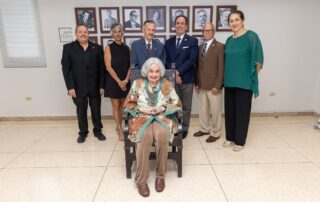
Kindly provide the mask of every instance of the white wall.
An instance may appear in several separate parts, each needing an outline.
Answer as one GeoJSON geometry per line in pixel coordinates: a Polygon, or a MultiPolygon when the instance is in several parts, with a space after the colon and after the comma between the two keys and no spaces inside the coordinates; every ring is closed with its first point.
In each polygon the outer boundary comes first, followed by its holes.
{"type": "MultiPolygon", "coordinates": [[[[265,64],[260,76],[260,96],[253,102],[253,112],[296,112],[313,111],[320,112],[320,71],[318,62],[320,41],[318,35],[320,31],[318,24],[320,3],[316,0],[309,0],[301,1],[297,0],[269,1],[261,0],[221,1],[205,0],[147,1],[131,0],[104,1],[94,0],[38,0],[47,62],[47,68],[19,69],[2,68],[2,60],[0,56],[0,90],[1,94],[0,105],[0,117],[43,116],[75,116],[75,108],[71,100],[67,95],[62,75],[60,62],[63,43],[59,43],[58,27],[75,27],[74,7],[96,7],[109,6],[117,6],[156,5],[178,6],[193,5],[220,5],[237,4],[239,9],[244,11],[246,18],[246,27],[258,33],[262,41],[265,55],[265,64]],[[33,101],[26,101],[25,96],[31,96],[33,101]],[[277,94],[273,97],[269,96],[270,91],[277,94]]],[[[109,99],[104,99],[103,106],[103,115],[111,115],[111,108],[109,99]]],[[[231,33],[217,33],[216,38],[223,42],[231,33]]],[[[194,95],[193,113],[197,113],[197,99],[194,95]]],[[[214,6],[214,23],[216,10],[214,6]]]]}

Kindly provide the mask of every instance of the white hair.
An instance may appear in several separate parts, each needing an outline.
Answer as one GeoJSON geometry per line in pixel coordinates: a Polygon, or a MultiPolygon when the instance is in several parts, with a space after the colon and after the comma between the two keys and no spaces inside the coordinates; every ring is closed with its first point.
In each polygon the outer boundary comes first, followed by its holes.
{"type": "Polygon", "coordinates": [[[143,65],[141,69],[141,73],[142,77],[147,77],[147,73],[151,66],[153,64],[157,65],[160,69],[161,76],[162,78],[165,74],[165,68],[161,60],[155,57],[152,57],[147,60],[146,61],[143,65]]]}

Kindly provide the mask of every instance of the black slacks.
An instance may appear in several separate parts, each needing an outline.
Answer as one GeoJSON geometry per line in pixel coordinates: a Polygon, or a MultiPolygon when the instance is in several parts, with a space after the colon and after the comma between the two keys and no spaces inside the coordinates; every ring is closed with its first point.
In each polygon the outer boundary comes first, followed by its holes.
{"type": "Polygon", "coordinates": [[[88,122],[87,115],[88,103],[89,103],[91,111],[92,121],[94,127],[93,129],[93,133],[96,134],[101,132],[103,127],[102,123],[101,122],[101,97],[99,96],[97,97],[77,97],[73,98],[73,101],[76,106],[77,110],[77,114],[79,130],[79,135],[82,136],[86,137],[89,132],[88,129],[88,122]]]}
{"type": "Polygon", "coordinates": [[[226,135],[226,139],[233,142],[237,145],[241,145],[241,146],[245,145],[247,136],[250,119],[251,108],[252,98],[252,94],[253,94],[251,90],[242,89],[238,88],[231,88],[225,87],[225,121],[226,135]]]}

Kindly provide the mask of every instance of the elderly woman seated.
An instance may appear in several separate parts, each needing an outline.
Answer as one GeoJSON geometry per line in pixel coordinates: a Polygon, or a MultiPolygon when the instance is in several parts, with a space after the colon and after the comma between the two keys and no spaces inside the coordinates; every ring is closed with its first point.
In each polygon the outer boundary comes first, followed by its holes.
{"type": "Polygon", "coordinates": [[[149,157],[153,142],[155,143],[156,151],[156,156],[158,163],[156,173],[155,189],[159,192],[163,191],[165,187],[165,182],[164,180],[167,168],[168,144],[172,142],[174,135],[177,131],[177,121],[174,113],[181,109],[181,103],[173,87],[168,80],[164,79],[165,69],[161,61],[157,58],[149,58],[143,65],[141,70],[142,78],[134,81],[124,104],[125,111],[131,114],[130,132],[128,137],[131,141],[136,143],[136,156],[137,168],[135,180],[139,193],[145,197],[149,196],[150,192],[147,184],[147,180],[149,175],[149,157]]]}

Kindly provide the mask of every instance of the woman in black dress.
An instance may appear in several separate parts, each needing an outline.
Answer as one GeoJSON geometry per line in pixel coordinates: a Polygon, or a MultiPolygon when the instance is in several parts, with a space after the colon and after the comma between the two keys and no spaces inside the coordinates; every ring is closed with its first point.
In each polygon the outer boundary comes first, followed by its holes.
{"type": "Polygon", "coordinates": [[[117,127],[116,129],[119,136],[119,140],[124,141],[124,136],[122,126],[122,119],[123,105],[126,97],[130,88],[130,54],[129,47],[122,42],[123,34],[123,29],[121,25],[116,23],[111,26],[111,34],[114,40],[114,42],[106,47],[104,56],[107,73],[106,80],[105,93],[105,97],[110,97],[113,109],[113,114],[117,127]]]}

